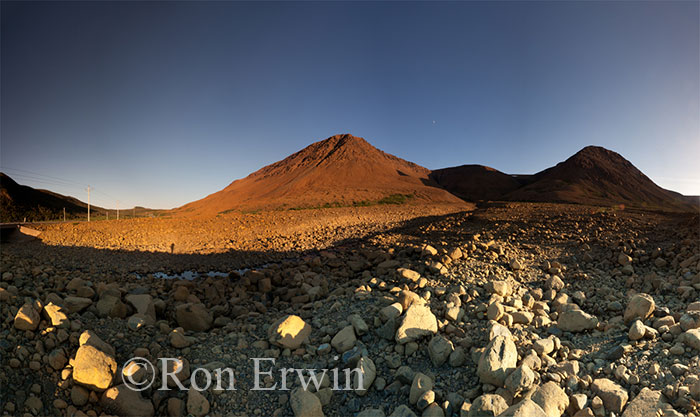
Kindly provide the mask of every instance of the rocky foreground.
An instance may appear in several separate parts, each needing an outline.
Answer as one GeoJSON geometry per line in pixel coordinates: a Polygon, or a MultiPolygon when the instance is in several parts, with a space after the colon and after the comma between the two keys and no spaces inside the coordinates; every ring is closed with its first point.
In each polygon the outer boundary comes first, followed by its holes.
{"type": "MultiPolygon", "coordinates": [[[[96,223],[92,235],[85,225],[48,229],[46,242],[3,245],[1,254],[0,407],[4,415],[128,415],[379,416],[700,416],[700,223],[697,215],[612,211],[583,206],[510,204],[448,214],[407,217],[399,222],[348,222],[338,227],[315,224],[290,231],[301,243],[288,242],[270,225],[247,247],[231,232],[237,246],[217,255],[175,254],[125,250],[119,242],[135,240],[135,232],[157,237],[146,221],[119,234],[96,223]],[[349,379],[352,389],[338,389],[338,381],[326,375],[302,388],[312,369],[346,369],[357,369],[349,379]],[[235,370],[235,390],[213,384],[203,391],[205,371],[224,368],[235,370]],[[194,280],[157,278],[155,272],[201,271],[194,280]],[[155,385],[137,393],[124,382],[163,380],[167,389],[155,385]],[[268,358],[257,375],[252,358],[268,358]],[[296,374],[282,375],[281,368],[305,369],[296,374]],[[148,362],[124,364],[133,357],[144,357],[148,362]],[[208,271],[226,272],[225,276],[205,276],[208,271]]],[[[382,208],[382,220],[391,216],[391,208],[382,208]]],[[[168,251],[164,237],[158,249],[168,251]]],[[[315,210],[299,216],[319,216],[315,210]]]]}

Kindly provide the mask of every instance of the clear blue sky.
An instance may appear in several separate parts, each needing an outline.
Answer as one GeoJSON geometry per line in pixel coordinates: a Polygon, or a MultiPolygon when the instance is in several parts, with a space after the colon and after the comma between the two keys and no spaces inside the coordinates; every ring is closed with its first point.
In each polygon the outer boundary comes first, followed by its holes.
{"type": "Polygon", "coordinates": [[[699,5],[698,1],[538,2],[361,3],[95,2],[1,2],[0,166],[19,181],[86,199],[80,183],[94,186],[93,203],[114,208],[117,198],[122,206],[174,207],[202,197],[319,139],[346,132],[361,136],[379,148],[432,169],[469,163],[485,164],[509,173],[533,173],[562,161],[589,143],[618,151],[660,185],[687,194],[700,194],[700,108],[699,5]],[[71,181],[36,181],[48,177],[71,181]]]}

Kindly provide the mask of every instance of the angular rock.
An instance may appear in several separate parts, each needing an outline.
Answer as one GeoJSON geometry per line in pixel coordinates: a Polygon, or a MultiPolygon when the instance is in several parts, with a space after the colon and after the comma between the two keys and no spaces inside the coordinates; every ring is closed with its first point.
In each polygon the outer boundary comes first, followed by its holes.
{"type": "Polygon", "coordinates": [[[619,385],[606,378],[594,379],[590,389],[601,398],[606,409],[607,410],[617,413],[621,413],[628,400],[628,394],[626,390],[619,385]]]}
{"type": "Polygon", "coordinates": [[[537,388],[531,398],[532,401],[539,405],[548,417],[561,417],[569,404],[569,398],[565,391],[556,383],[552,381],[550,381],[537,388]]]}
{"type": "Polygon", "coordinates": [[[276,345],[293,350],[299,348],[308,338],[312,330],[311,326],[298,316],[294,315],[289,315],[280,319],[271,325],[268,331],[268,335],[270,342],[276,345]]]}
{"type": "Polygon", "coordinates": [[[397,271],[401,277],[414,282],[418,281],[419,278],[420,280],[420,274],[417,272],[407,268],[398,268],[397,271]]]}
{"type": "Polygon", "coordinates": [[[341,330],[335,335],[331,341],[331,346],[336,349],[339,353],[343,353],[349,350],[354,346],[357,339],[355,335],[354,328],[352,325],[348,325],[341,330]]]}
{"type": "Polygon", "coordinates": [[[187,406],[186,404],[188,414],[192,415],[196,417],[202,417],[209,413],[210,407],[210,403],[203,394],[194,388],[190,388],[188,391],[187,402],[187,406]]]}
{"type": "Polygon", "coordinates": [[[541,407],[533,401],[529,399],[526,399],[510,407],[498,416],[501,417],[548,417],[547,415],[541,407]]]}
{"type": "Polygon", "coordinates": [[[502,396],[495,394],[483,394],[475,399],[472,403],[467,417],[493,417],[498,416],[508,408],[508,405],[502,396]]]}
{"type": "Polygon", "coordinates": [[[369,328],[367,323],[363,320],[361,316],[357,314],[353,314],[348,317],[349,321],[353,327],[357,336],[361,336],[369,332],[369,328]]]}
{"type": "Polygon", "coordinates": [[[39,312],[35,309],[33,305],[29,303],[25,303],[18,311],[14,318],[14,327],[19,330],[27,330],[32,331],[36,330],[38,326],[40,321],[40,317],[39,312]]]}
{"type": "Polygon", "coordinates": [[[700,352],[700,329],[691,329],[682,334],[681,337],[682,341],[688,346],[700,352]]]}
{"type": "Polygon", "coordinates": [[[437,333],[438,327],[436,318],[433,314],[428,306],[414,304],[407,309],[402,322],[397,331],[395,338],[396,342],[403,344],[437,333]]]}
{"type": "Polygon", "coordinates": [[[428,345],[429,356],[430,356],[432,362],[435,366],[439,366],[445,363],[454,349],[453,343],[441,335],[435,335],[430,341],[428,345]]]}
{"type": "Polygon", "coordinates": [[[155,306],[151,294],[130,294],[125,297],[125,299],[128,303],[133,306],[137,313],[144,315],[152,319],[152,320],[149,324],[155,323],[156,317],[155,306]]]}
{"type": "Polygon", "coordinates": [[[104,391],[99,402],[106,412],[116,415],[123,416],[132,416],[136,417],[147,416],[153,416],[155,412],[154,407],[151,401],[143,398],[139,392],[131,389],[127,386],[122,384],[104,391]]]}
{"type": "Polygon", "coordinates": [[[497,294],[501,296],[506,296],[510,294],[512,290],[511,285],[506,281],[489,281],[485,287],[486,291],[492,294],[497,294]]]}
{"type": "Polygon", "coordinates": [[[360,374],[356,372],[353,373],[353,387],[357,395],[362,396],[366,395],[367,392],[376,378],[376,367],[374,363],[370,358],[362,357],[354,368],[359,370],[360,374]],[[361,373],[362,378],[359,377],[361,373]]]}
{"type": "Polygon", "coordinates": [[[204,304],[200,303],[187,303],[179,305],[176,309],[176,318],[178,325],[186,330],[200,332],[206,331],[210,329],[213,323],[213,318],[211,314],[204,304]]]}
{"type": "Polygon", "coordinates": [[[557,327],[563,331],[574,332],[580,332],[596,328],[598,321],[596,317],[577,309],[570,310],[560,313],[557,322],[557,327]]]}
{"type": "Polygon", "coordinates": [[[81,311],[92,305],[93,301],[88,298],[72,296],[69,296],[64,299],[64,303],[63,307],[64,307],[68,314],[76,313],[81,311]]]}
{"type": "Polygon", "coordinates": [[[90,330],[86,330],[80,335],[79,340],[79,346],[89,345],[95,347],[95,348],[104,352],[111,356],[115,356],[115,351],[113,347],[107,343],[102,340],[96,333],[90,330]]]}
{"type": "Polygon", "coordinates": [[[487,383],[499,387],[503,387],[508,373],[514,370],[516,366],[518,356],[516,347],[511,338],[500,336],[495,336],[486,347],[480,358],[478,366],[477,373],[482,383],[487,383]]]}
{"type": "Polygon", "coordinates": [[[290,405],[295,416],[296,417],[323,417],[324,415],[321,403],[318,397],[312,393],[304,390],[300,387],[298,387],[291,392],[290,399],[290,405]]]}
{"type": "Polygon", "coordinates": [[[646,387],[644,387],[639,393],[626,407],[622,417],[637,417],[656,416],[658,410],[660,410],[663,403],[661,400],[661,392],[652,390],[646,387]]]}
{"type": "Polygon", "coordinates": [[[127,314],[127,308],[125,304],[121,301],[120,297],[114,295],[106,294],[99,299],[96,305],[97,310],[100,317],[106,317],[125,318],[127,314]]]}
{"type": "Polygon", "coordinates": [[[415,405],[420,397],[427,391],[434,389],[434,383],[432,379],[426,375],[420,372],[416,372],[413,379],[411,387],[409,393],[409,404],[415,405]]]}
{"type": "Polygon", "coordinates": [[[383,308],[379,312],[379,316],[383,323],[384,322],[398,317],[403,313],[403,308],[401,304],[397,302],[383,308]]]}
{"type": "Polygon", "coordinates": [[[509,390],[514,396],[516,396],[530,389],[535,381],[535,374],[525,363],[516,368],[505,380],[505,388],[509,390]]]}
{"type": "Polygon", "coordinates": [[[111,384],[117,372],[117,364],[114,358],[110,355],[88,344],[83,344],[78,350],[73,365],[73,371],[72,375],[75,382],[88,388],[100,392],[106,390],[111,384]]]}
{"type": "Polygon", "coordinates": [[[644,320],[652,314],[655,308],[655,304],[654,299],[649,295],[644,293],[640,293],[633,296],[629,301],[623,316],[625,322],[629,323],[636,319],[644,320]]]}
{"type": "Polygon", "coordinates": [[[51,302],[44,306],[44,312],[49,321],[53,327],[66,328],[70,328],[70,322],[68,318],[66,313],[61,306],[56,305],[51,302]]]}
{"type": "Polygon", "coordinates": [[[628,338],[633,341],[639,340],[643,338],[646,332],[646,328],[641,320],[637,319],[631,324],[628,334],[628,338]]]}

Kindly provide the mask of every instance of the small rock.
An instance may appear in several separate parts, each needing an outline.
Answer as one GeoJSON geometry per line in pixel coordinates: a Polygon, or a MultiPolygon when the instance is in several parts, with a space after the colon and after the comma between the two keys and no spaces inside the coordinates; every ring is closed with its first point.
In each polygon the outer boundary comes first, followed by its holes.
{"type": "Polygon", "coordinates": [[[632,324],[629,330],[628,334],[628,338],[633,341],[639,340],[643,338],[646,332],[646,329],[643,323],[639,320],[635,320],[632,324]]]}

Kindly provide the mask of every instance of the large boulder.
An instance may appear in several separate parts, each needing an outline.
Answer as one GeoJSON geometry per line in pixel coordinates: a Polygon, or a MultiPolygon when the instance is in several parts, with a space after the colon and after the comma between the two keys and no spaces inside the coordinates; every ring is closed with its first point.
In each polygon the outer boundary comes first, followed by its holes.
{"type": "Polygon", "coordinates": [[[70,328],[70,322],[67,316],[67,312],[60,306],[56,305],[51,302],[49,302],[44,308],[45,315],[51,324],[52,326],[62,328],[70,328]]]}
{"type": "Polygon", "coordinates": [[[561,417],[569,404],[569,398],[565,391],[556,383],[552,381],[549,381],[536,389],[531,398],[532,401],[539,405],[548,417],[561,417]]]}
{"type": "Polygon", "coordinates": [[[152,296],[148,294],[130,294],[125,297],[126,301],[135,309],[138,314],[140,314],[148,319],[149,324],[155,323],[156,318],[156,314],[155,307],[152,296]]]}
{"type": "Polygon", "coordinates": [[[87,308],[92,305],[93,301],[89,298],[73,296],[69,296],[64,299],[63,306],[69,315],[70,314],[77,313],[87,308]]]}
{"type": "Polygon", "coordinates": [[[396,333],[395,339],[398,343],[403,344],[417,340],[423,337],[432,335],[437,333],[438,329],[436,318],[428,306],[423,305],[413,304],[405,312],[403,320],[396,333]]]}
{"type": "Polygon", "coordinates": [[[628,400],[628,394],[626,390],[614,382],[606,378],[594,379],[590,389],[599,396],[602,400],[606,410],[617,413],[621,413],[628,400]]]}
{"type": "Polygon", "coordinates": [[[268,335],[270,342],[276,345],[294,350],[300,347],[308,338],[311,333],[312,327],[297,315],[288,315],[278,320],[271,325],[268,331],[268,335]]]}
{"type": "Polygon", "coordinates": [[[503,387],[508,374],[515,369],[518,356],[517,349],[511,338],[504,336],[495,336],[486,347],[480,358],[478,366],[477,373],[482,383],[487,383],[499,387],[503,387]]]}
{"type": "Polygon", "coordinates": [[[629,301],[627,307],[624,312],[623,318],[626,323],[630,323],[636,319],[644,320],[652,314],[655,308],[655,304],[654,299],[649,295],[644,293],[640,293],[633,296],[629,301]]]}
{"type": "Polygon", "coordinates": [[[502,396],[495,394],[483,394],[473,401],[469,410],[468,417],[494,417],[499,415],[508,408],[508,404],[502,396]]]}
{"type": "Polygon", "coordinates": [[[700,328],[698,329],[693,329],[689,330],[684,333],[680,337],[685,344],[690,347],[700,352],[700,328]]]}
{"type": "Polygon", "coordinates": [[[530,389],[534,383],[536,378],[535,374],[527,364],[522,364],[505,379],[505,387],[514,395],[518,395],[530,389]]]}
{"type": "Polygon", "coordinates": [[[14,327],[19,330],[28,330],[32,331],[36,330],[39,324],[40,320],[40,316],[38,311],[34,307],[31,303],[26,303],[21,307],[17,313],[14,318],[14,327]]]}
{"type": "Polygon", "coordinates": [[[434,366],[439,366],[445,363],[454,349],[453,343],[441,335],[435,335],[430,341],[428,345],[429,356],[434,366]]]}
{"type": "Polygon", "coordinates": [[[178,325],[187,330],[201,332],[209,330],[211,327],[213,322],[213,318],[211,314],[204,304],[200,303],[187,303],[179,305],[176,309],[176,318],[178,325]]]}
{"type": "Polygon", "coordinates": [[[574,332],[580,332],[593,329],[598,325],[598,319],[595,317],[579,309],[570,309],[560,313],[557,320],[557,327],[563,331],[574,332]]]}
{"type": "Polygon", "coordinates": [[[298,387],[291,392],[290,399],[290,405],[295,416],[296,417],[323,417],[324,415],[321,403],[318,397],[312,393],[304,390],[300,387],[298,387]]]}
{"type": "Polygon", "coordinates": [[[622,417],[637,417],[656,416],[663,403],[661,399],[661,392],[649,389],[650,388],[644,387],[639,393],[626,407],[622,417]]]}
{"type": "Polygon", "coordinates": [[[72,375],[75,382],[92,390],[100,392],[109,388],[117,372],[117,364],[113,356],[89,344],[83,344],[77,351],[73,364],[73,371],[72,375]]]}
{"type": "Polygon", "coordinates": [[[353,372],[354,382],[353,387],[357,395],[364,396],[370,388],[376,377],[376,367],[374,363],[370,358],[362,357],[360,359],[355,367],[358,371],[353,372]],[[362,376],[360,380],[360,375],[362,376]]]}
{"type": "Polygon", "coordinates": [[[336,349],[339,353],[343,353],[349,350],[354,346],[357,339],[355,333],[353,325],[348,325],[341,330],[332,338],[331,342],[331,346],[336,349]]]}
{"type": "Polygon", "coordinates": [[[428,376],[420,372],[416,372],[413,379],[409,393],[409,403],[413,405],[417,403],[419,398],[426,392],[434,388],[434,381],[428,376]]]}

